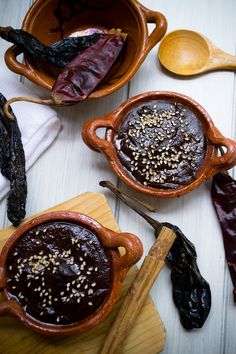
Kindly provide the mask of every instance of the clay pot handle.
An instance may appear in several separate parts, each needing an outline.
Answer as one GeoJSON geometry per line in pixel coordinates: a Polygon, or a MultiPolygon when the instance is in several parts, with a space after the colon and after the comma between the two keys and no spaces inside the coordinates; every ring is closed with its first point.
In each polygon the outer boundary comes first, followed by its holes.
{"type": "Polygon", "coordinates": [[[0,303],[0,317],[7,316],[9,316],[17,319],[21,319],[23,314],[23,310],[16,300],[6,300],[0,303]]]}
{"type": "Polygon", "coordinates": [[[6,287],[7,279],[6,271],[4,267],[5,266],[0,266],[0,291],[4,289],[6,287]]]}
{"type": "MultiPolygon", "coordinates": [[[[7,316],[9,316],[20,319],[23,313],[23,311],[21,307],[17,302],[16,300],[3,300],[0,304],[0,317],[7,316]]],[[[0,267],[0,291],[3,291],[6,286],[7,281],[7,277],[5,268],[4,267],[0,267]]]]}
{"type": "Polygon", "coordinates": [[[125,254],[121,256],[114,259],[114,264],[115,268],[119,268],[121,269],[129,267],[136,263],[141,257],[143,252],[143,248],[142,243],[139,239],[139,238],[132,234],[128,233],[119,233],[119,234],[108,229],[106,229],[106,234],[104,240],[103,238],[103,243],[106,247],[111,248],[124,247],[126,252],[125,254]]]}
{"type": "Polygon", "coordinates": [[[43,83],[35,73],[27,65],[22,63],[17,60],[17,56],[18,56],[24,52],[17,46],[15,45],[7,49],[6,53],[5,54],[5,61],[8,68],[12,71],[16,73],[24,76],[30,80],[36,83],[45,87],[45,83],[43,86],[43,83]]]}
{"type": "Polygon", "coordinates": [[[163,38],[167,30],[167,21],[164,15],[159,12],[156,12],[149,9],[143,6],[142,4],[138,3],[138,6],[139,4],[141,10],[144,14],[148,23],[152,23],[156,24],[156,26],[150,35],[148,39],[148,43],[146,48],[145,51],[145,57],[149,51],[163,38]]]}
{"type": "Polygon", "coordinates": [[[236,142],[230,139],[226,138],[215,128],[209,140],[215,145],[225,147],[227,150],[225,154],[221,156],[213,156],[210,161],[210,163],[214,168],[217,172],[223,168],[225,169],[229,169],[236,165],[236,142]]]}
{"type": "Polygon", "coordinates": [[[111,114],[100,119],[96,119],[88,121],[84,126],[82,132],[82,136],[85,143],[93,150],[97,152],[104,151],[104,152],[109,151],[110,148],[113,148],[113,146],[109,141],[99,138],[96,132],[97,128],[113,128],[113,123],[111,118],[111,114]]]}

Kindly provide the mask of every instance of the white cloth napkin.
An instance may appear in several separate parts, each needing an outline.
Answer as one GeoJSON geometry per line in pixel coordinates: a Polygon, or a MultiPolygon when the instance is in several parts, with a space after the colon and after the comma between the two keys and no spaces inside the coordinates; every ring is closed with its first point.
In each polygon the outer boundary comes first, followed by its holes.
{"type": "MultiPolygon", "coordinates": [[[[43,153],[56,137],[60,129],[61,125],[60,121],[55,110],[50,107],[40,105],[26,102],[17,102],[12,105],[13,110],[18,122],[22,137],[22,140],[24,148],[26,161],[26,171],[30,168],[39,156],[43,153]]],[[[20,77],[14,74],[14,76],[2,67],[0,70],[0,92],[8,99],[19,96],[38,97],[33,93],[32,89],[29,89],[18,81],[20,77]]],[[[0,173],[0,201],[9,192],[9,183],[0,173]]]]}

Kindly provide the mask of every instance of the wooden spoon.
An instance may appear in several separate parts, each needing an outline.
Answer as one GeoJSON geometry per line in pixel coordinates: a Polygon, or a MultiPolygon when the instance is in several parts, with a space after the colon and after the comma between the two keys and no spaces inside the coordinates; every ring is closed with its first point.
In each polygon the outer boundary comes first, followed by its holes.
{"type": "Polygon", "coordinates": [[[188,30],[176,30],[165,36],[160,45],[158,54],[161,64],[168,70],[176,74],[183,75],[194,75],[213,70],[221,69],[226,70],[236,70],[236,56],[234,56],[224,52],[218,48],[207,38],[199,33],[188,30]]]}

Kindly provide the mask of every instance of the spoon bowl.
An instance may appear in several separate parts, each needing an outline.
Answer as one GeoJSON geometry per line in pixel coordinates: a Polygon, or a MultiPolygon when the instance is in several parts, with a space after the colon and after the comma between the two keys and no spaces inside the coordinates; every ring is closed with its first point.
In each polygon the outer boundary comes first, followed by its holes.
{"type": "Polygon", "coordinates": [[[218,48],[206,37],[196,32],[188,30],[176,30],[165,36],[160,45],[158,54],[161,64],[168,70],[176,74],[183,75],[194,75],[213,70],[221,69],[228,70],[236,70],[236,57],[224,52],[218,48]]]}

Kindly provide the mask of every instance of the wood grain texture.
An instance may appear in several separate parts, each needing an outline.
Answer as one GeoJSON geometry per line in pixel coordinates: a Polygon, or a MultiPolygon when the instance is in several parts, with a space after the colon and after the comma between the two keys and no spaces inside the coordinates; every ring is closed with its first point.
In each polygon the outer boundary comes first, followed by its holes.
{"type": "MultiPolygon", "coordinates": [[[[110,315],[99,325],[93,329],[83,334],[76,335],[66,338],[46,338],[35,333],[25,328],[17,321],[9,318],[0,318],[0,353],[41,353],[45,354],[58,353],[96,354],[99,348],[104,341],[108,331],[122,303],[123,298],[137,273],[137,267],[132,267],[129,272],[122,286],[122,294],[120,299],[116,304],[114,309],[110,315]]],[[[140,312],[134,326],[127,337],[120,353],[129,354],[142,354],[147,352],[155,354],[161,351],[164,346],[165,332],[164,327],[153,303],[149,296],[140,312]]],[[[105,198],[102,194],[88,192],[74,198],[48,210],[49,211],[68,210],[82,213],[88,215],[107,227],[119,232],[119,228],[114,218],[105,198]]],[[[0,248],[15,229],[11,227],[0,231],[0,248]]]]}
{"type": "MultiPolygon", "coordinates": [[[[27,216],[31,215],[88,190],[96,192],[104,191],[98,186],[98,180],[110,180],[117,184],[117,179],[110,170],[103,156],[88,149],[81,140],[81,128],[88,119],[102,116],[114,109],[130,96],[152,90],[163,90],[176,91],[190,96],[201,104],[210,114],[215,124],[224,135],[236,139],[236,90],[235,73],[220,71],[185,79],[167,73],[160,65],[157,59],[158,45],[149,54],[139,70],[129,84],[112,95],[98,101],[84,102],[76,106],[56,109],[63,123],[63,128],[55,142],[38,160],[28,174],[29,193],[27,203],[27,216]]],[[[181,326],[178,313],[172,301],[170,274],[168,269],[163,269],[151,292],[153,300],[159,311],[167,331],[164,354],[234,354],[236,350],[236,310],[232,297],[232,284],[225,261],[221,231],[210,199],[210,180],[196,190],[185,196],[174,200],[158,200],[146,197],[141,198],[158,207],[157,220],[171,222],[179,226],[190,240],[196,245],[199,267],[204,277],[209,281],[212,292],[212,309],[203,329],[187,332],[181,326]]],[[[200,32],[225,51],[234,55],[236,54],[236,19],[236,0],[139,0],[148,8],[162,12],[168,19],[168,32],[182,28],[200,32]]],[[[115,200],[110,192],[105,193],[122,230],[135,233],[142,239],[146,254],[154,241],[153,230],[138,216],[115,200]]],[[[0,0],[0,25],[19,27],[31,0],[0,0]]],[[[6,198],[0,202],[0,226],[3,227],[9,224],[6,217],[6,198]]],[[[44,98],[48,97],[48,93],[25,80],[25,84],[38,92],[44,98]]],[[[3,56],[8,44],[0,40],[0,62],[3,63],[3,56]]],[[[37,343],[39,350],[43,350],[45,343],[40,343],[40,336],[37,343]]],[[[130,191],[134,195],[140,198],[137,193],[130,191]]],[[[55,350],[53,342],[50,350],[55,350]]],[[[145,331],[145,322],[142,329],[145,331]]],[[[36,352],[31,348],[31,353],[36,352]]],[[[233,172],[236,178],[235,168],[233,172]]]]}

